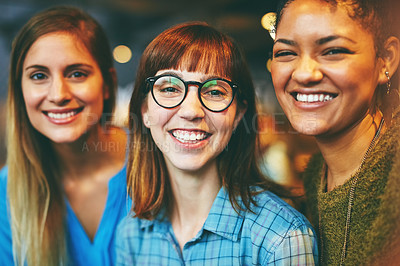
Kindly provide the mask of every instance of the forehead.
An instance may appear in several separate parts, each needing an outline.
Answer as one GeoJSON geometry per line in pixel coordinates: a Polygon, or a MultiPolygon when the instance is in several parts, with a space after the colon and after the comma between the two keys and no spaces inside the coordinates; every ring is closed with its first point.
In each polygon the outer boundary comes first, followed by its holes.
{"type": "Polygon", "coordinates": [[[339,4],[335,6],[324,1],[316,0],[298,0],[289,4],[284,10],[277,29],[277,38],[285,36],[310,38],[310,36],[319,36],[334,35],[365,39],[367,35],[371,35],[367,30],[362,27],[360,23],[349,16],[349,5],[339,4]]]}
{"type": "Polygon", "coordinates": [[[61,32],[55,32],[46,34],[38,38],[31,46],[28,51],[25,59],[24,64],[31,61],[35,61],[35,63],[46,63],[63,62],[67,63],[71,61],[81,61],[81,63],[95,63],[93,58],[91,54],[82,41],[73,35],[67,33],[61,32]]]}

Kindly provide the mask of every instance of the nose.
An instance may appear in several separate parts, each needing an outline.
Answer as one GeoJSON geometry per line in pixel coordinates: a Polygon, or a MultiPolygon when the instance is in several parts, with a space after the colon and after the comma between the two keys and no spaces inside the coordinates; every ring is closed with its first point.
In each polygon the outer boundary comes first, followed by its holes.
{"type": "Polygon", "coordinates": [[[71,98],[69,87],[68,83],[67,83],[63,77],[54,77],[50,85],[47,98],[51,102],[58,105],[63,105],[69,102],[71,98]]]}
{"type": "Polygon", "coordinates": [[[316,83],[320,81],[323,77],[323,73],[321,72],[319,63],[315,60],[309,56],[303,56],[298,61],[294,71],[292,73],[292,79],[298,82],[298,83],[305,84],[316,83]]]}
{"type": "Polygon", "coordinates": [[[199,99],[198,94],[198,87],[193,85],[189,87],[188,92],[186,96],[186,97],[180,106],[178,111],[178,115],[182,118],[186,119],[187,120],[194,120],[203,118],[205,114],[204,111],[203,107],[199,99]]]}

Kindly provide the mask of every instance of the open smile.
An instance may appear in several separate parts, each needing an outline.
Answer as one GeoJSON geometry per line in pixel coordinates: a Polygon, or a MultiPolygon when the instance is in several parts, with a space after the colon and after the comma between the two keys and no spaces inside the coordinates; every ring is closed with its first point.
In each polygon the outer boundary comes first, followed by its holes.
{"type": "Polygon", "coordinates": [[[299,102],[310,103],[314,103],[327,102],[332,100],[337,97],[337,94],[327,93],[314,93],[316,94],[308,93],[306,94],[302,93],[294,92],[290,94],[294,97],[295,100],[299,102]]]}
{"type": "Polygon", "coordinates": [[[211,134],[201,130],[189,130],[177,129],[175,130],[170,130],[169,133],[176,139],[180,142],[186,144],[194,144],[202,141],[208,139],[211,135],[211,134]]]}
{"type": "Polygon", "coordinates": [[[62,110],[56,110],[46,111],[42,111],[46,116],[53,120],[64,120],[69,119],[75,116],[81,112],[84,108],[85,107],[79,107],[81,108],[62,110]]]}

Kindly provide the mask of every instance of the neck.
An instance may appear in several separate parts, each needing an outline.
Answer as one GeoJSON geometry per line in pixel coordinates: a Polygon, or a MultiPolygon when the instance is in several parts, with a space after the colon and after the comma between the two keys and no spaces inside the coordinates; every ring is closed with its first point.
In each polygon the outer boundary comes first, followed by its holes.
{"type": "Polygon", "coordinates": [[[195,236],[202,227],[208,215],[216,196],[221,188],[221,185],[217,170],[216,162],[214,162],[200,170],[195,172],[179,171],[180,170],[169,171],[171,185],[173,196],[173,201],[171,205],[171,211],[170,215],[171,223],[178,241],[182,249],[184,244],[195,236]]]}
{"type": "MultiPolygon", "coordinates": [[[[361,165],[368,150],[378,130],[382,117],[381,113],[378,112],[374,115],[367,114],[362,120],[354,126],[335,136],[323,137],[317,137],[316,140],[327,165],[327,190],[330,191],[343,184],[355,174],[361,165]]],[[[384,130],[382,127],[380,134],[382,134],[384,130]]]]}

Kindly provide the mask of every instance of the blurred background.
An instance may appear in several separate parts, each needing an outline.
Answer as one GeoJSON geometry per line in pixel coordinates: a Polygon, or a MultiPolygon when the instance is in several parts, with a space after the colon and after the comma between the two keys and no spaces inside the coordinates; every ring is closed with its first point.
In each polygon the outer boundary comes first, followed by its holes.
{"type": "Polygon", "coordinates": [[[121,119],[116,123],[122,123],[127,110],[127,106],[132,90],[135,74],[140,56],[147,45],[154,37],[170,26],[187,21],[204,21],[233,37],[242,47],[246,55],[258,95],[260,106],[261,135],[264,153],[263,170],[273,178],[282,183],[297,183],[297,175],[304,167],[310,154],[316,150],[313,140],[297,134],[292,130],[278,104],[274,93],[268,66],[268,62],[271,56],[273,41],[269,33],[261,24],[262,17],[266,14],[274,11],[277,0],[207,0],[199,1],[177,0],[68,0],[61,1],[47,0],[0,0],[0,125],[0,167],[5,164],[6,154],[4,137],[5,127],[5,101],[7,93],[8,66],[12,40],[24,23],[34,14],[43,9],[56,5],[73,5],[81,8],[95,17],[106,30],[114,53],[119,85],[117,109],[117,116],[121,119]]]}

